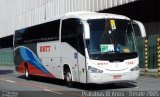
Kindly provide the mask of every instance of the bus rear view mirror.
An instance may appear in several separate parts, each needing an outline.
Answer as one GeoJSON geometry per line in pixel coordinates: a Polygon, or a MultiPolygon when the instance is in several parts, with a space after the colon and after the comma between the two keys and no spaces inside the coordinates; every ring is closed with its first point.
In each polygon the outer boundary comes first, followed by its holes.
{"type": "Polygon", "coordinates": [[[84,35],[85,39],[90,39],[90,31],[89,26],[87,22],[83,21],[84,29],[84,33],[85,37],[84,35]]]}
{"type": "Polygon", "coordinates": [[[141,37],[146,37],[146,31],[144,25],[139,21],[133,20],[133,24],[138,26],[141,34],[141,37]]]}

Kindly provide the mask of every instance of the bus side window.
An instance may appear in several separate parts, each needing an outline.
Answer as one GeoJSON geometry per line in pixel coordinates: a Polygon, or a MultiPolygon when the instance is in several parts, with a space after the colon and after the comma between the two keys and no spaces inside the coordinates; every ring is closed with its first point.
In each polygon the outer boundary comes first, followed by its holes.
{"type": "Polygon", "coordinates": [[[77,29],[76,25],[77,27],[77,20],[79,19],[65,19],[67,20],[63,20],[62,23],[62,29],[61,38],[61,42],[66,42],[71,46],[77,50],[78,46],[77,43],[78,45],[77,38],[78,33],[76,27],[77,29]]]}
{"type": "Polygon", "coordinates": [[[80,25],[77,25],[77,29],[78,35],[77,34],[78,44],[78,51],[83,55],[85,55],[84,40],[83,33],[84,29],[82,24],[78,24],[80,25]]]}
{"type": "Polygon", "coordinates": [[[139,26],[138,25],[133,23],[133,25],[135,36],[141,36],[141,32],[139,26]]]}
{"type": "Polygon", "coordinates": [[[79,19],[71,18],[69,19],[63,20],[62,23],[62,31],[61,36],[62,34],[61,38],[61,42],[66,42],[71,46],[77,50],[77,51],[83,55],[84,55],[84,49],[83,34],[83,29],[82,24],[81,24],[79,19]]]}
{"type": "Polygon", "coordinates": [[[15,45],[18,45],[28,43],[42,42],[47,41],[54,41],[59,40],[59,32],[60,20],[55,20],[53,21],[52,21],[45,23],[33,26],[19,30],[15,32],[15,45]]]}

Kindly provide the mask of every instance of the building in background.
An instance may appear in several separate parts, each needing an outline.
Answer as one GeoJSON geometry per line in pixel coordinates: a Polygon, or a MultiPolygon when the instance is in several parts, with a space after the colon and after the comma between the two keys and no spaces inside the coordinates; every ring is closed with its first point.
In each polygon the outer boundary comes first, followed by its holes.
{"type": "Polygon", "coordinates": [[[13,34],[16,29],[20,29],[26,27],[42,23],[49,21],[56,17],[61,16],[68,12],[79,11],[101,11],[106,9],[111,8],[125,4],[128,4],[137,0],[0,0],[0,48],[12,47],[12,40],[13,34]]]}

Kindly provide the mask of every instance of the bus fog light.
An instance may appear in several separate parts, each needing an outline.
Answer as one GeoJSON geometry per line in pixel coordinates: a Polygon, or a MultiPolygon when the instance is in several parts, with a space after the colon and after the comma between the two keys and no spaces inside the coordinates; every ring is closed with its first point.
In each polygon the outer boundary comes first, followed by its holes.
{"type": "Polygon", "coordinates": [[[103,70],[98,69],[90,66],[88,66],[88,71],[91,73],[103,73],[103,70]]]}
{"type": "Polygon", "coordinates": [[[139,66],[135,66],[135,67],[130,70],[132,71],[138,71],[139,70],[139,66]]]}

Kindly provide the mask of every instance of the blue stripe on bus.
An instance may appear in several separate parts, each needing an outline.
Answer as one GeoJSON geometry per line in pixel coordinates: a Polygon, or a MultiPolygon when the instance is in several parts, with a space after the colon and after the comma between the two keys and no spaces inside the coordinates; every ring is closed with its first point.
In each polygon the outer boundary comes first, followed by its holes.
{"type": "Polygon", "coordinates": [[[21,55],[24,61],[25,61],[32,65],[46,74],[49,75],[49,73],[41,63],[37,56],[34,55],[33,52],[32,52],[26,48],[21,47],[20,50],[21,55]]]}

